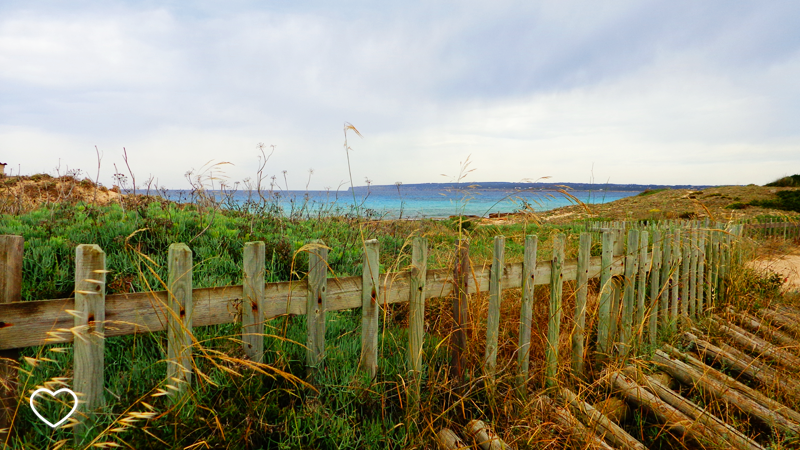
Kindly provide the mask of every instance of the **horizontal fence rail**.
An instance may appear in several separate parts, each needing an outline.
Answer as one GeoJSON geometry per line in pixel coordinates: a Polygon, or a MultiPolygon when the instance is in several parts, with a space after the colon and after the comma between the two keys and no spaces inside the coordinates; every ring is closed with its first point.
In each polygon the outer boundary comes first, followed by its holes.
{"type": "MultiPolygon", "coordinates": [[[[75,320],[71,312],[76,308],[74,298],[13,302],[0,305],[0,350],[74,341],[74,336],[70,330],[75,320]]],[[[162,331],[166,329],[168,291],[106,295],[106,318],[107,325],[105,332],[106,337],[162,331]]],[[[193,307],[193,327],[234,323],[240,318],[243,295],[242,284],[222,287],[192,289],[193,307]]],[[[307,313],[308,282],[303,281],[265,283],[264,292],[264,319],[274,318],[285,314],[302,315],[307,313]]],[[[327,300],[327,312],[362,307],[362,276],[328,279],[327,300]]],[[[380,304],[407,302],[411,271],[380,274],[379,283],[382,288],[380,304]]],[[[447,297],[453,293],[452,271],[448,269],[427,270],[425,281],[425,298],[447,297]]],[[[507,264],[499,281],[501,289],[522,288],[522,263],[507,264]]],[[[489,291],[491,268],[475,269],[469,283],[469,294],[489,291]]],[[[551,265],[539,264],[534,275],[534,285],[550,285],[551,265]]],[[[564,262],[563,281],[576,280],[577,260],[564,262]]],[[[600,257],[591,257],[588,278],[597,278],[600,271],[600,257]]],[[[611,270],[614,275],[622,274],[624,259],[620,256],[614,260],[611,270]]]]}

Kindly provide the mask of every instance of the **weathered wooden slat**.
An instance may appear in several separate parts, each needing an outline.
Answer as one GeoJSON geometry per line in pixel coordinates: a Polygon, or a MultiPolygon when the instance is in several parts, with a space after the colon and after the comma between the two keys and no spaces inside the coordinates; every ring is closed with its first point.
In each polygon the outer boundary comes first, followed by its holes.
{"type": "Polygon", "coordinates": [[[704,297],[706,280],[705,276],[706,256],[706,230],[700,230],[698,240],[698,254],[697,273],[696,296],[696,313],[699,315],[705,315],[705,310],[704,297]]]}
{"type": "Polygon", "coordinates": [[[572,370],[574,375],[585,380],[584,363],[584,353],[586,310],[587,297],[588,291],[588,281],[591,244],[591,234],[585,232],[580,234],[579,250],[577,263],[576,292],[574,318],[574,329],[572,335],[572,370]]]}
{"type": "Polygon", "coordinates": [[[714,305],[719,305],[721,300],[720,287],[720,276],[721,261],[722,257],[720,239],[721,241],[721,236],[720,232],[715,230],[713,234],[712,248],[713,254],[713,265],[711,269],[711,273],[710,280],[711,282],[712,296],[709,297],[709,301],[714,305]]]}
{"type": "Polygon", "coordinates": [[[689,437],[703,445],[712,436],[712,432],[703,424],[693,420],[688,416],[646,389],[619,371],[608,375],[609,383],[617,390],[633,405],[645,408],[651,412],[673,432],[683,437],[689,437]]]}
{"type": "MultiPolygon", "coordinates": [[[[24,240],[22,236],[10,235],[0,235],[0,305],[8,303],[21,301],[22,269],[24,245],[24,240]]],[[[14,349],[0,351],[0,404],[0,429],[12,430],[16,410],[19,403],[17,396],[19,351],[14,349]]],[[[6,442],[7,433],[0,432],[0,442],[6,442]]],[[[0,323],[8,321],[0,312],[0,323]]]]}
{"type": "Polygon", "coordinates": [[[661,292],[660,276],[662,260],[662,240],[660,231],[657,230],[653,232],[653,239],[650,269],[650,304],[649,311],[650,315],[649,320],[649,340],[652,345],[656,344],[658,333],[659,308],[661,292]]]}
{"type": "Polygon", "coordinates": [[[549,317],[548,325],[547,340],[545,348],[545,385],[549,387],[557,386],[558,351],[560,336],[560,325],[562,314],[562,290],[563,284],[562,269],[564,257],[565,236],[561,232],[553,236],[552,268],[551,277],[549,317]]]}
{"type": "Polygon", "coordinates": [[[744,434],[710,413],[705,409],[678,394],[654,378],[645,375],[633,366],[624,368],[623,373],[634,381],[652,392],[667,403],[691,419],[699,422],[712,432],[711,438],[713,443],[723,448],[731,447],[742,450],[764,450],[761,446],[744,434]]]}
{"type": "Polygon", "coordinates": [[[24,249],[24,240],[22,236],[10,235],[0,235],[0,303],[9,303],[21,301],[22,271],[22,257],[24,249]]]}
{"type": "Polygon", "coordinates": [[[86,431],[94,421],[94,413],[103,406],[104,384],[104,359],[105,283],[106,277],[105,254],[99,246],[82,244],[76,248],[75,293],[76,291],[73,332],[77,337],[74,344],[74,365],[73,388],[80,401],[75,416],[78,422],[74,429],[75,441],[80,443],[86,431]]]}
{"type": "MultiPolygon", "coordinates": [[[[327,276],[328,268],[327,262],[328,250],[321,241],[315,241],[309,251],[308,291],[306,296],[307,328],[307,349],[306,356],[307,369],[309,373],[322,364],[325,350],[326,319],[328,308],[327,276]]],[[[359,300],[362,298],[359,292],[359,300]]]]}
{"type": "Polygon", "coordinates": [[[453,279],[455,286],[455,294],[452,300],[452,315],[454,323],[454,329],[450,336],[450,365],[452,379],[460,383],[464,381],[466,373],[466,358],[465,354],[470,327],[468,306],[470,278],[469,243],[468,239],[457,239],[456,244],[456,256],[453,279]]]}
{"type": "Polygon", "coordinates": [[[614,242],[614,232],[606,231],[603,234],[602,247],[600,283],[600,290],[598,311],[597,340],[598,357],[602,359],[610,357],[611,353],[612,306],[613,298],[613,291],[612,287],[613,281],[613,273],[612,269],[614,242]]]}
{"type": "Polygon", "coordinates": [[[561,427],[564,433],[568,435],[584,448],[595,450],[615,450],[601,438],[595,434],[594,430],[588,428],[570,413],[568,409],[560,406],[546,395],[541,395],[537,400],[539,401],[543,415],[543,421],[553,420],[557,425],[561,427]]]}
{"type": "Polygon", "coordinates": [[[789,420],[784,416],[768,408],[728,385],[695,369],[683,362],[672,358],[662,350],[657,350],[654,355],[653,362],[662,367],[665,371],[685,385],[694,386],[703,392],[724,401],[738,408],[743,412],[759,420],[769,427],[784,432],[794,434],[800,433],[800,426],[796,423],[789,420]]]}
{"type": "Polygon", "coordinates": [[[244,352],[251,360],[259,363],[263,361],[264,351],[264,298],[265,276],[265,242],[248,242],[244,244],[243,259],[244,272],[243,279],[242,322],[242,340],[244,352]]]}
{"type": "Polygon", "coordinates": [[[465,435],[469,437],[476,445],[478,447],[483,450],[511,450],[511,447],[506,444],[492,429],[489,425],[480,420],[472,419],[464,428],[465,435]]]}
{"type": "Polygon", "coordinates": [[[682,237],[680,229],[675,229],[672,241],[672,266],[671,289],[671,298],[670,311],[671,327],[672,331],[676,331],[679,318],[680,297],[679,293],[681,277],[682,247],[682,237]]]}
{"type": "MultiPolygon", "coordinates": [[[[74,298],[41,300],[0,304],[0,350],[74,341],[70,331],[74,318],[65,311],[74,309],[74,298]]],[[[166,329],[167,291],[106,295],[106,337],[162,331],[166,329]]],[[[240,313],[243,290],[241,285],[193,289],[194,309],[194,327],[232,323],[240,313]]],[[[265,284],[265,320],[285,314],[301,315],[306,313],[308,287],[307,280],[269,283],[265,284]]],[[[361,276],[328,279],[328,311],[351,309],[361,307],[361,276]]],[[[381,284],[386,303],[408,302],[409,272],[395,272],[381,275],[381,284]]],[[[447,297],[453,293],[452,269],[427,270],[425,298],[447,297]]],[[[501,282],[502,289],[520,288],[522,284],[522,263],[507,264],[501,282]]],[[[488,268],[474,271],[471,276],[470,293],[488,291],[490,275],[488,268]]],[[[538,264],[533,277],[533,285],[550,284],[550,264],[538,264]]],[[[576,280],[577,260],[566,261],[562,272],[565,281],[576,280]]],[[[601,257],[591,257],[588,278],[598,278],[600,271],[601,257]]],[[[616,258],[610,266],[610,276],[623,274],[623,258],[616,258]]]]}
{"type": "Polygon", "coordinates": [[[623,301],[621,311],[621,324],[619,336],[619,351],[620,355],[625,356],[629,353],[631,345],[632,326],[633,326],[636,277],[638,271],[639,241],[639,230],[632,229],[628,231],[627,242],[627,250],[625,266],[624,286],[623,301]]]}
{"type": "Polygon", "coordinates": [[[669,326],[672,320],[670,316],[670,289],[672,282],[672,243],[673,235],[666,229],[663,236],[663,246],[661,272],[660,276],[661,282],[661,287],[660,291],[661,299],[660,311],[661,327],[665,329],[669,326]]]}
{"type": "Polygon", "coordinates": [[[638,266],[639,270],[638,277],[636,317],[635,322],[637,341],[640,343],[646,327],[646,292],[647,288],[648,258],[649,232],[645,231],[641,231],[640,236],[638,266]]]}
{"type": "Polygon", "coordinates": [[[671,357],[679,359],[707,377],[711,377],[728,387],[735,390],[772,411],[782,415],[787,419],[797,424],[800,424],[800,413],[772,399],[758,391],[717,370],[688,354],[682,352],[667,344],[663,348],[671,357]]]}
{"type": "Polygon", "coordinates": [[[504,261],[505,239],[503,236],[496,236],[494,239],[493,258],[490,270],[490,282],[486,337],[485,359],[485,368],[488,376],[493,380],[495,370],[497,355],[501,305],[502,295],[500,283],[504,269],[504,261]]]}
{"type": "Polygon", "coordinates": [[[377,239],[373,239],[364,242],[365,249],[363,262],[362,285],[362,330],[361,369],[368,373],[372,379],[377,375],[378,357],[379,293],[379,243],[377,239]]]}
{"type": "Polygon", "coordinates": [[[173,386],[176,394],[173,398],[178,401],[191,384],[193,366],[192,361],[193,327],[192,252],[186,244],[180,243],[170,244],[168,252],[168,279],[169,295],[168,299],[167,332],[168,341],[167,356],[167,384],[173,386]]]}
{"type": "Polygon", "coordinates": [[[717,279],[718,293],[718,297],[716,305],[718,306],[725,304],[726,299],[727,271],[727,267],[729,258],[730,240],[730,236],[724,228],[724,224],[720,224],[720,226],[723,230],[720,234],[720,240],[719,244],[720,248],[719,255],[719,263],[717,279]]]}
{"type": "Polygon", "coordinates": [[[426,280],[428,248],[427,238],[419,237],[414,239],[412,246],[412,267],[410,276],[409,301],[410,306],[409,319],[409,365],[414,374],[415,387],[414,392],[419,393],[419,379],[422,369],[422,362],[424,338],[424,321],[426,280]]]}
{"type": "Polygon", "coordinates": [[[683,334],[685,339],[695,345],[697,352],[713,364],[716,363],[721,364],[740,375],[755,381],[764,387],[771,388],[775,386],[779,387],[783,393],[796,401],[800,400],[800,384],[797,380],[777,371],[762,361],[724,343],[718,347],[705,340],[698,338],[695,334],[687,332],[683,334]]]}
{"type": "MultiPolygon", "coordinates": [[[[609,339],[609,349],[613,351],[615,348],[615,343],[619,342],[619,337],[621,325],[621,318],[622,306],[624,294],[624,271],[622,276],[614,276],[611,285],[611,309],[609,339]]],[[[623,259],[623,265],[625,258],[625,235],[626,223],[624,222],[617,222],[617,229],[615,230],[614,237],[613,253],[615,257],[619,257],[623,259]]]]}
{"type": "Polygon", "coordinates": [[[762,337],[770,340],[786,349],[797,351],[800,350],[800,342],[783,332],[773,328],[767,323],[761,321],[744,311],[737,312],[731,308],[726,308],[725,311],[735,319],[740,325],[754,333],[756,333],[762,337]]]}
{"type": "Polygon", "coordinates": [[[698,249],[698,231],[692,228],[690,251],[689,278],[689,291],[688,295],[689,309],[689,316],[693,321],[697,315],[697,300],[696,293],[698,261],[699,254],[698,249]]]}
{"type": "Polygon", "coordinates": [[[743,347],[747,352],[757,356],[767,358],[787,368],[800,367],[800,358],[775,345],[750,333],[731,323],[724,323],[721,318],[715,315],[713,320],[719,330],[734,342],[743,347]]]}
{"type": "Polygon", "coordinates": [[[681,320],[687,321],[689,317],[690,289],[690,272],[689,274],[691,259],[691,234],[685,234],[683,240],[681,254],[681,265],[680,282],[681,286],[680,295],[680,310],[681,320]]]}
{"type": "Polygon", "coordinates": [[[566,403],[571,411],[576,416],[590,429],[595,431],[602,438],[618,448],[626,450],[646,450],[646,447],[637,440],[618,425],[592,406],[585,402],[567,388],[561,388],[559,393],[566,403]]]}
{"type": "Polygon", "coordinates": [[[705,308],[709,309],[713,303],[715,293],[714,282],[714,267],[716,263],[716,254],[715,247],[716,231],[712,230],[708,230],[708,240],[705,251],[706,258],[705,275],[705,284],[704,288],[705,292],[704,297],[705,308]]]}
{"type": "Polygon", "coordinates": [[[538,246],[538,237],[529,235],[525,237],[523,262],[522,287],[522,300],[520,312],[520,321],[519,342],[518,361],[519,371],[517,377],[517,388],[524,398],[527,393],[527,385],[529,369],[530,355],[531,328],[533,305],[534,286],[538,280],[536,277],[537,267],[536,261],[538,246]]]}
{"type": "Polygon", "coordinates": [[[786,332],[796,337],[800,337],[800,318],[798,315],[781,308],[777,310],[772,307],[758,310],[757,313],[762,319],[769,321],[771,325],[775,327],[781,331],[786,332]]]}

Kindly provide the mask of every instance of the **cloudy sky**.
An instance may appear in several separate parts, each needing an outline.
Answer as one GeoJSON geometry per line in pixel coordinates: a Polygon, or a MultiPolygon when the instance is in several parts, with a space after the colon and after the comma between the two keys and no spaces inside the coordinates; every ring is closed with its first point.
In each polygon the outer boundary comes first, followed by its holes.
{"type": "Polygon", "coordinates": [[[310,178],[310,189],[335,188],[349,179],[343,132],[345,121],[353,124],[364,137],[348,133],[353,180],[358,186],[367,178],[378,184],[451,181],[469,156],[469,181],[517,181],[551,176],[550,181],[683,184],[762,184],[780,176],[800,172],[800,3],[793,1],[434,1],[233,1],[219,2],[23,1],[0,1],[0,162],[8,162],[7,172],[37,173],[78,168],[95,178],[97,167],[95,145],[103,155],[99,181],[110,186],[115,164],[122,171],[122,149],[126,147],[130,164],[139,181],[151,175],[169,188],[186,188],[185,172],[223,161],[229,183],[256,176],[260,142],[272,155],[264,171],[292,189],[304,189],[310,178]]]}

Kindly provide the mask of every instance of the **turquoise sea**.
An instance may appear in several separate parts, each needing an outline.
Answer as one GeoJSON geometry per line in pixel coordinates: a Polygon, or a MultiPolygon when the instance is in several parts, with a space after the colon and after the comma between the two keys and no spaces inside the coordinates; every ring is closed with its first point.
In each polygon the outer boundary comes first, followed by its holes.
{"type": "MultiPolygon", "coordinates": [[[[280,207],[281,214],[308,217],[330,214],[357,214],[363,217],[391,219],[442,218],[460,214],[488,217],[489,213],[506,213],[518,211],[528,205],[538,212],[575,204],[575,200],[555,191],[440,189],[414,189],[400,190],[380,189],[368,192],[364,189],[358,189],[354,199],[352,191],[262,191],[261,195],[254,191],[212,192],[224,208],[251,208],[259,204],[280,207]]],[[[603,203],[638,194],[637,191],[597,191],[570,191],[570,194],[582,202],[589,204],[603,203]]],[[[161,193],[167,198],[181,202],[194,201],[196,196],[190,191],[170,190],[161,193]]]]}

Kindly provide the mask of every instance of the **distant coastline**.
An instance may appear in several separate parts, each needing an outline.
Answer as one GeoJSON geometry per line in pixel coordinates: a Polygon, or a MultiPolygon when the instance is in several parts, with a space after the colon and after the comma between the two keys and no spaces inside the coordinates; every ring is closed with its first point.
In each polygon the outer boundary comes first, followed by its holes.
{"type": "Polygon", "coordinates": [[[566,187],[570,190],[581,191],[604,191],[627,192],[640,192],[648,190],[665,189],[686,189],[699,190],[719,186],[711,185],[684,185],[632,184],[590,183],[571,183],[567,182],[561,183],[544,183],[540,182],[532,183],[490,182],[473,182],[451,183],[427,183],[357,186],[346,191],[367,192],[395,191],[424,190],[438,190],[461,189],[484,191],[557,191],[566,187]]]}

